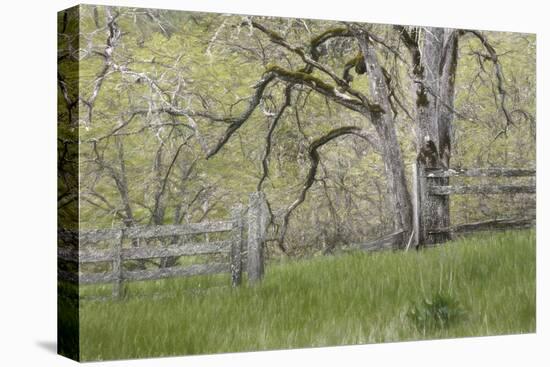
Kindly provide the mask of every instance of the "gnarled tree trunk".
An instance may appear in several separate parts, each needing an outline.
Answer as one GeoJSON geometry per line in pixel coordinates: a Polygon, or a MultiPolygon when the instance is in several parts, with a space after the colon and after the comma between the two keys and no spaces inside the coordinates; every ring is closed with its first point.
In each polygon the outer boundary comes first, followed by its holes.
{"type": "MultiPolygon", "coordinates": [[[[458,47],[458,30],[428,27],[423,29],[424,34],[422,52],[417,41],[409,47],[413,56],[413,84],[412,88],[416,96],[416,132],[419,172],[422,173],[427,168],[449,168],[451,152],[451,133],[453,113],[454,86],[458,47]]],[[[419,233],[419,244],[429,244],[443,242],[449,239],[449,233],[430,234],[429,230],[450,226],[450,207],[449,196],[441,195],[428,195],[428,185],[448,185],[449,178],[435,178],[427,180],[427,185],[421,185],[423,205],[420,228],[424,229],[423,233],[419,233]]]]}
{"type": "Polygon", "coordinates": [[[404,162],[396,131],[394,120],[389,99],[390,95],[385,77],[374,48],[366,34],[358,34],[357,38],[364,58],[368,76],[370,93],[374,101],[383,109],[379,112],[371,112],[369,117],[374,125],[380,141],[382,156],[384,163],[388,187],[389,202],[394,213],[394,230],[404,230],[403,240],[399,247],[404,247],[412,229],[412,206],[411,197],[407,185],[404,162]]]}

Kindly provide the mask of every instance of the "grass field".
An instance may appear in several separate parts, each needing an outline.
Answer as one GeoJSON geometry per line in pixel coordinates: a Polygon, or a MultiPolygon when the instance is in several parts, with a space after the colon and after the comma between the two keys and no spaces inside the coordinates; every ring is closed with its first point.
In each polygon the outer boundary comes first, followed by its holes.
{"type": "Polygon", "coordinates": [[[149,282],[137,282],[129,285],[129,299],[119,302],[82,302],[80,316],[81,360],[99,360],[321,346],[535,332],[535,230],[471,236],[441,247],[420,251],[372,253],[353,252],[349,254],[268,265],[264,282],[260,286],[235,289],[214,286],[229,283],[228,276],[219,276],[149,282]],[[162,292],[175,297],[157,299],[137,296],[162,292]]]}

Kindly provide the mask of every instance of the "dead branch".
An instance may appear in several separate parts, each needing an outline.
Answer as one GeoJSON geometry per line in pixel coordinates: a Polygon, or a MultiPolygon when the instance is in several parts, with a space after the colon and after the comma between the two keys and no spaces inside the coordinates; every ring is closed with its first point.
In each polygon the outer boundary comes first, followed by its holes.
{"type": "Polygon", "coordinates": [[[506,106],[507,91],[504,86],[504,77],[501,65],[499,61],[498,56],[495,50],[488,40],[486,36],[479,31],[469,30],[465,32],[471,33],[479,39],[485,49],[488,53],[488,56],[493,64],[494,68],[495,75],[497,80],[497,90],[499,95],[500,101],[500,107],[504,114],[506,121],[506,125],[504,131],[506,131],[509,126],[514,126],[515,124],[511,114],[506,106]]]}
{"type": "Polygon", "coordinates": [[[277,241],[277,243],[283,252],[287,252],[283,244],[287,229],[290,216],[297,207],[304,202],[307,193],[315,181],[315,177],[320,160],[318,149],[329,142],[342,135],[353,134],[361,129],[355,126],[346,126],[331,130],[330,132],[313,141],[308,148],[308,154],[310,162],[310,167],[301,191],[297,198],[287,209],[283,217],[283,223],[277,241]]]}
{"type": "Polygon", "coordinates": [[[263,183],[269,174],[269,157],[271,150],[272,140],[272,136],[275,129],[279,121],[287,107],[291,105],[291,97],[292,85],[288,85],[285,90],[285,99],[284,103],[280,108],[273,120],[270,126],[266,137],[266,141],[264,155],[262,159],[262,168],[263,172],[257,186],[257,191],[262,191],[262,187],[263,183]]]}

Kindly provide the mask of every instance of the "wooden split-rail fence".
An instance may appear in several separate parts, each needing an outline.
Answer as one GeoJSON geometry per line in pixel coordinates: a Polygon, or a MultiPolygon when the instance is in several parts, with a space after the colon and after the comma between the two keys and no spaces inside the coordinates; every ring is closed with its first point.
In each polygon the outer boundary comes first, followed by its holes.
{"type": "Polygon", "coordinates": [[[496,178],[535,177],[536,173],[534,169],[499,168],[443,169],[437,169],[427,168],[418,163],[413,165],[413,237],[415,245],[431,244],[445,241],[456,234],[468,232],[491,230],[501,230],[527,228],[535,225],[535,217],[507,218],[450,226],[450,218],[442,222],[447,225],[441,226],[442,221],[435,220],[439,214],[432,209],[437,206],[439,201],[448,201],[451,195],[508,194],[536,194],[536,187],[534,183],[519,185],[486,184],[478,185],[461,185],[457,184],[451,185],[449,181],[451,178],[464,177],[485,178],[489,177],[496,178]]]}
{"type": "MultiPolygon", "coordinates": [[[[58,231],[58,259],[76,264],[111,263],[110,270],[105,272],[87,272],[58,270],[59,279],[80,284],[113,283],[113,297],[121,297],[123,293],[123,283],[127,281],[151,280],[185,276],[225,273],[231,273],[231,285],[236,286],[241,285],[243,272],[247,272],[249,282],[253,284],[262,279],[264,272],[264,252],[268,215],[267,203],[263,193],[257,192],[250,195],[248,209],[238,206],[232,209],[231,219],[226,221],[213,221],[190,224],[134,227],[94,230],[76,232],[63,230],[58,231]],[[189,265],[184,267],[176,266],[129,270],[124,267],[124,262],[213,254],[227,254],[228,261],[189,265]],[[231,237],[225,240],[196,242],[185,240],[189,236],[229,232],[231,237]],[[158,246],[139,245],[153,239],[165,239],[170,244],[158,246]]],[[[528,228],[535,225],[535,217],[497,219],[451,226],[449,217],[444,227],[433,224],[443,223],[434,210],[440,200],[449,200],[449,195],[482,194],[536,194],[536,185],[449,185],[449,179],[455,177],[533,177],[537,173],[532,169],[493,168],[451,169],[430,169],[414,163],[413,168],[413,228],[407,239],[404,235],[406,231],[400,230],[366,243],[351,245],[350,248],[360,248],[366,251],[428,246],[444,241],[454,235],[474,231],[528,228]]]]}
{"type": "Polygon", "coordinates": [[[448,179],[457,177],[500,178],[533,177],[537,174],[534,169],[499,168],[477,168],[465,169],[461,168],[449,169],[431,169],[415,162],[412,169],[413,228],[408,238],[404,237],[405,231],[401,229],[371,241],[364,243],[352,245],[351,247],[371,251],[414,247],[431,246],[444,242],[454,236],[470,232],[494,230],[521,229],[535,227],[536,221],[535,216],[528,216],[517,218],[505,218],[469,223],[451,226],[449,217],[442,221],[440,215],[445,215],[434,210],[441,201],[448,201],[451,195],[492,194],[536,194],[536,184],[512,185],[489,184],[479,185],[451,185],[448,179]],[[448,223],[444,226],[437,226],[441,223],[448,223]]]}
{"type": "Polygon", "coordinates": [[[113,283],[112,295],[116,298],[123,296],[123,283],[127,281],[153,280],[176,277],[224,273],[231,273],[231,285],[236,286],[241,285],[243,272],[247,272],[249,284],[257,283],[264,275],[264,246],[268,215],[267,203],[263,193],[257,192],[250,195],[248,208],[246,212],[241,204],[231,209],[231,219],[224,221],[213,221],[189,224],[133,227],[82,231],[78,232],[63,230],[58,230],[58,260],[80,264],[111,263],[109,270],[102,272],[90,272],[58,270],[58,279],[79,284],[90,284],[113,283]],[[227,262],[214,262],[182,266],[159,267],[148,269],[127,270],[124,265],[126,261],[140,261],[154,259],[166,259],[183,256],[209,255],[224,254],[227,262]],[[186,241],[186,237],[195,237],[202,234],[222,233],[229,232],[229,239],[215,241],[193,242],[186,241]],[[165,240],[161,246],[139,245],[150,240],[165,240]]]}

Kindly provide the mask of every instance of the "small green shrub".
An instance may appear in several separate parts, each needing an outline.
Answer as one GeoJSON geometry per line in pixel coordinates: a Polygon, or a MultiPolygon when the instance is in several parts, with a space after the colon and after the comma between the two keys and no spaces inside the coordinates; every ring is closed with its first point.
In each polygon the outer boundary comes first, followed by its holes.
{"type": "Polygon", "coordinates": [[[425,298],[420,302],[411,306],[407,312],[407,316],[415,325],[419,330],[434,329],[442,329],[447,328],[451,325],[465,318],[466,312],[457,299],[452,294],[443,292],[437,292],[430,298],[425,298]]]}

